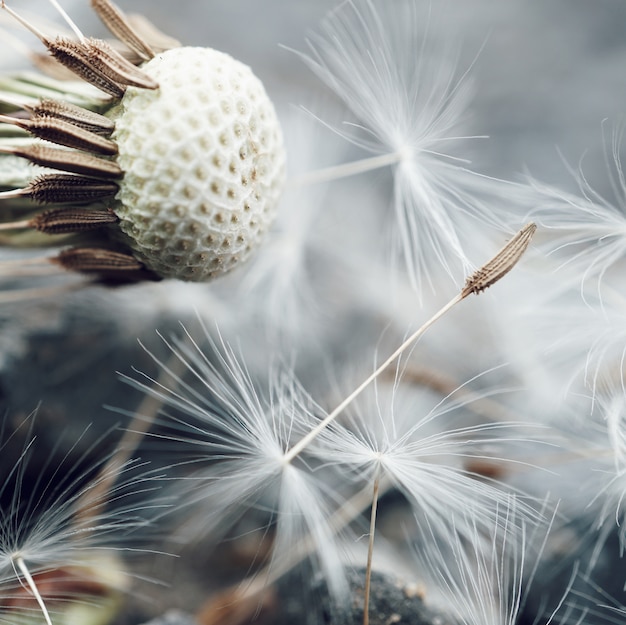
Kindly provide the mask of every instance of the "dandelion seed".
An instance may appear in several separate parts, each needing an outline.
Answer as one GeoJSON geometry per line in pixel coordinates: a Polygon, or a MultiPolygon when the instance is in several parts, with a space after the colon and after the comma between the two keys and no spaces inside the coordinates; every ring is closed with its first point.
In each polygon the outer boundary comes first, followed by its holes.
{"type": "Polygon", "coordinates": [[[395,361],[404,353],[434,324],[456,305],[471,294],[479,294],[504,276],[515,266],[526,250],[536,230],[535,223],[530,223],[525,226],[486,264],[467,278],[465,285],[459,294],[447,303],[416,331],[412,334],[369,376],[313,429],[302,439],[289,450],[286,458],[289,462],[294,458],[329,425],[366,389],[395,361]]]}
{"type": "MultiPolygon", "coordinates": [[[[510,496],[498,481],[486,478],[479,480],[465,468],[466,463],[486,458],[486,449],[503,448],[509,443],[521,441],[525,438],[517,423],[487,423],[474,426],[459,425],[460,414],[465,414],[464,402],[448,397],[428,407],[420,391],[401,384],[401,367],[397,372],[398,378],[392,386],[379,383],[340,420],[321,433],[308,452],[327,462],[332,462],[339,472],[355,482],[362,489],[367,482],[372,489],[382,477],[407,500],[419,531],[423,533],[425,525],[445,543],[458,535],[471,542],[476,526],[485,532],[498,523],[497,509],[508,501],[510,496]],[[466,517],[472,520],[469,526],[463,521],[466,517]]],[[[520,515],[536,516],[536,510],[521,501],[518,505],[520,515]]],[[[506,464],[506,453],[491,459],[506,464]]]]}
{"type": "MultiPolygon", "coordinates": [[[[468,72],[457,71],[458,54],[437,50],[429,30],[434,20],[432,11],[418,11],[415,3],[362,1],[345,1],[329,15],[320,34],[310,36],[310,54],[300,54],[303,60],[345,104],[355,117],[340,128],[332,128],[352,143],[376,155],[369,159],[320,172],[317,180],[356,174],[382,167],[393,167],[393,206],[395,225],[394,234],[410,279],[418,293],[423,293],[425,285],[434,288],[432,269],[440,267],[456,279],[460,269],[466,273],[471,266],[468,256],[469,233],[477,231],[478,220],[493,225],[499,222],[494,210],[483,204],[483,198],[499,184],[471,173],[465,160],[454,151],[456,145],[469,138],[458,131],[468,101],[469,89],[468,72]]],[[[300,182],[307,183],[317,181],[315,176],[300,182]]]]}
{"type": "MultiPolygon", "coordinates": [[[[76,460],[71,458],[72,449],[56,466],[52,459],[45,461],[34,478],[29,475],[29,465],[37,451],[37,440],[30,438],[16,463],[0,485],[0,497],[3,503],[0,524],[0,618],[21,619],[38,609],[49,625],[60,612],[69,619],[71,613],[82,613],[82,617],[112,615],[118,607],[121,593],[128,590],[130,578],[119,556],[125,548],[133,531],[147,528],[149,508],[157,509],[160,504],[155,501],[144,508],[137,498],[140,493],[153,490],[145,477],[129,476],[139,466],[131,461],[107,471],[107,457],[96,463],[86,461],[94,448],[87,449],[84,455],[76,460]]],[[[1,444],[4,451],[14,434],[1,444]]],[[[29,428],[26,421],[20,428],[29,428]]]]}
{"type": "Polygon", "coordinates": [[[295,463],[285,462],[285,454],[295,436],[309,428],[314,414],[318,409],[287,368],[276,366],[271,369],[267,390],[259,390],[244,365],[240,363],[232,349],[221,340],[217,344],[209,339],[208,349],[202,349],[185,329],[185,341],[174,339],[165,342],[183,366],[190,382],[153,356],[165,374],[169,374],[171,381],[167,384],[157,384],[150,377],[148,385],[127,377],[128,382],[160,398],[169,409],[165,414],[174,431],[161,435],[167,442],[180,444],[185,452],[184,465],[203,466],[187,478],[186,502],[201,507],[202,512],[185,523],[180,533],[186,539],[207,535],[215,542],[230,529],[247,510],[254,509],[264,511],[268,524],[276,523],[272,559],[289,552],[307,537],[311,537],[315,548],[312,558],[324,570],[334,596],[345,596],[346,588],[341,567],[341,552],[327,522],[344,498],[324,481],[324,471],[312,472],[306,461],[295,463]]]}

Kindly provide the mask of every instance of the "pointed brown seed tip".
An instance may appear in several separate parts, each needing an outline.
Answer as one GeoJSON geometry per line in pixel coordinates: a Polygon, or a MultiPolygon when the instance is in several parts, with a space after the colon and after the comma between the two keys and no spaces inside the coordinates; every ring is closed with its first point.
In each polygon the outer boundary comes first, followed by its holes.
{"type": "Polygon", "coordinates": [[[463,298],[472,293],[478,294],[485,290],[506,275],[517,263],[526,251],[537,228],[536,224],[531,222],[525,226],[487,263],[475,272],[467,279],[461,294],[463,298]]]}
{"type": "Polygon", "coordinates": [[[150,46],[133,27],[124,13],[114,4],[109,0],[92,0],[90,4],[103,23],[111,33],[135,52],[144,60],[148,60],[154,57],[155,53],[150,46]]]}
{"type": "Polygon", "coordinates": [[[115,182],[68,174],[45,174],[34,179],[21,194],[41,204],[62,203],[88,203],[110,197],[116,194],[119,188],[115,182]]]}
{"type": "Polygon", "coordinates": [[[66,269],[83,273],[133,272],[142,270],[144,266],[131,255],[100,248],[70,248],[62,251],[55,257],[50,260],[66,269]]]}
{"type": "Polygon", "coordinates": [[[44,43],[54,58],[80,78],[96,87],[114,98],[120,98],[124,95],[125,87],[121,85],[108,74],[101,63],[95,63],[83,44],[58,36],[54,41],[45,40],[44,43]]]}
{"type": "Polygon", "coordinates": [[[0,115],[0,122],[11,123],[27,131],[35,137],[63,146],[109,156],[116,155],[118,151],[116,143],[107,138],[76,126],[64,120],[48,117],[42,117],[31,120],[20,120],[0,115]]]}
{"type": "Polygon", "coordinates": [[[60,62],[82,79],[115,98],[121,98],[127,86],[149,89],[155,89],[159,86],[154,80],[127,60],[104,41],[92,38],[79,42],[60,37],[54,40],[45,42],[52,55],[60,62]]]}
{"type": "Polygon", "coordinates": [[[140,69],[135,66],[107,43],[99,39],[91,38],[86,40],[83,46],[90,58],[94,68],[97,68],[117,84],[124,87],[131,86],[148,89],[158,89],[158,84],[153,79],[140,69]]]}
{"type": "Polygon", "coordinates": [[[106,160],[85,153],[62,149],[53,148],[41,145],[32,145],[24,147],[12,147],[8,148],[0,147],[0,152],[13,154],[29,160],[34,164],[59,170],[99,178],[119,178],[123,177],[123,171],[114,161],[106,160]]]}
{"type": "Polygon", "coordinates": [[[43,99],[38,104],[32,105],[26,105],[24,108],[31,113],[33,120],[44,118],[53,118],[62,120],[70,123],[75,126],[102,136],[109,136],[115,128],[114,122],[106,117],[94,112],[72,104],[57,100],[51,99],[43,99]]]}
{"type": "Polygon", "coordinates": [[[60,209],[48,210],[31,220],[31,226],[37,230],[49,234],[63,234],[67,233],[88,231],[100,228],[118,221],[117,216],[109,209],[86,209],[62,208],[60,209]]]}

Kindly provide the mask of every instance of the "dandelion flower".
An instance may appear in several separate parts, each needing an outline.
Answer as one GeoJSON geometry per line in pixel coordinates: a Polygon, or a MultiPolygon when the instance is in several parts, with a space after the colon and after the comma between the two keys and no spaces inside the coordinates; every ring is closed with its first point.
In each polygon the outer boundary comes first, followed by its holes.
{"type": "Polygon", "coordinates": [[[281,130],[272,103],[260,81],[249,68],[226,54],[210,48],[183,47],[126,17],[108,0],[91,3],[105,24],[125,44],[123,55],[105,41],[85,37],[66,16],[75,37],[48,37],[3,2],[3,7],[40,38],[54,59],[93,87],[42,77],[33,81],[18,77],[3,81],[2,104],[9,113],[0,117],[3,132],[0,153],[25,159],[45,170],[20,188],[0,179],[7,189],[0,196],[4,212],[13,219],[2,224],[10,244],[26,239],[40,244],[42,236],[24,235],[24,231],[57,235],[56,244],[66,241],[72,245],[49,260],[64,268],[115,280],[132,280],[170,278],[201,282],[228,272],[250,256],[273,221],[284,181],[285,161],[281,130]],[[34,210],[38,203],[55,206],[42,212],[34,210]]]}

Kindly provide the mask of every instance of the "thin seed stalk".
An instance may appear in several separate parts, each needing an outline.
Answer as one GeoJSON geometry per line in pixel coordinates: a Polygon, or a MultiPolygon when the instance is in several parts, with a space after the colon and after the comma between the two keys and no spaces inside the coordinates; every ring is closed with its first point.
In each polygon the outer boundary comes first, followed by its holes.
{"type": "Polygon", "coordinates": [[[363,625],[369,625],[369,606],[371,590],[371,584],[372,564],[375,532],[381,473],[381,466],[378,462],[376,470],[373,487],[370,521],[368,549],[364,595],[363,618],[363,625]]]}
{"type": "Polygon", "coordinates": [[[381,168],[397,164],[403,159],[404,155],[400,152],[394,152],[390,153],[363,159],[357,161],[328,167],[299,175],[290,180],[288,184],[292,187],[302,187],[317,184],[331,182],[338,179],[369,172],[381,168]]]}
{"type": "Polygon", "coordinates": [[[525,226],[493,257],[486,264],[469,276],[462,290],[410,336],[370,375],[331,412],[301,439],[288,450],[282,458],[285,465],[290,463],[327,427],[375,380],[437,321],[457,304],[471,294],[479,294],[491,286],[507,274],[517,263],[525,252],[536,230],[536,225],[531,222],[525,226]]]}
{"type": "Polygon", "coordinates": [[[53,625],[48,611],[44,601],[32,576],[22,557],[19,556],[14,559],[14,563],[22,574],[40,607],[47,625],[53,625]]]}
{"type": "Polygon", "coordinates": [[[314,428],[310,431],[285,454],[283,461],[286,464],[291,462],[329,425],[383,372],[437,321],[466,296],[460,293],[436,313],[407,339],[371,374],[349,395],[314,428]]]}
{"type": "Polygon", "coordinates": [[[47,98],[43,98],[39,102],[32,104],[25,104],[24,108],[31,113],[33,119],[45,119],[49,118],[58,119],[69,123],[102,136],[110,136],[114,129],[115,125],[113,121],[100,114],[79,106],[64,101],[47,98]]]}

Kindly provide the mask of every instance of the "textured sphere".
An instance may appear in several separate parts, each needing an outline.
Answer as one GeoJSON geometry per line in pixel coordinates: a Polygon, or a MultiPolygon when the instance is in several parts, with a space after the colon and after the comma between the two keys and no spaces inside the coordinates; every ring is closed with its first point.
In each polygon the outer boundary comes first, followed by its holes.
{"type": "Polygon", "coordinates": [[[137,258],[161,277],[193,281],[207,280],[230,270],[246,259],[259,244],[275,217],[285,178],[285,156],[281,131],[274,108],[262,84],[247,66],[213,49],[182,47],[159,54],[141,68],[159,83],[158,90],[129,88],[110,116],[117,122],[113,137],[119,148],[118,163],[125,172],[113,209],[120,219],[120,227],[137,258]]]}

